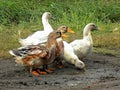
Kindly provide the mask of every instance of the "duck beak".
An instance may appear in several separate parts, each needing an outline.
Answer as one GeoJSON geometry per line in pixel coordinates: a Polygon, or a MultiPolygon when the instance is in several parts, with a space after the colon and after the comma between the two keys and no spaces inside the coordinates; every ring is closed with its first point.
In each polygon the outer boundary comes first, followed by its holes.
{"type": "Polygon", "coordinates": [[[51,16],[51,19],[54,20],[55,20],[55,17],[51,16]]]}
{"type": "Polygon", "coordinates": [[[63,38],[67,38],[68,36],[64,34],[62,34],[61,37],[63,38]]]}
{"type": "Polygon", "coordinates": [[[102,29],[99,27],[97,27],[97,30],[100,31],[102,29]]]}
{"type": "Polygon", "coordinates": [[[67,32],[70,33],[74,34],[75,32],[69,28],[68,28],[67,32]]]}

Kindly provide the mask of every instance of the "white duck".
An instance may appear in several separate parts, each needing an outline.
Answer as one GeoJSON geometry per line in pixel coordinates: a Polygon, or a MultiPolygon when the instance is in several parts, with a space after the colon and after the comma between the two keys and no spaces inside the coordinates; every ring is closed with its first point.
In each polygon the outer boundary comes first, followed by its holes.
{"type": "MultiPolygon", "coordinates": [[[[55,61],[56,61],[56,65],[59,65],[56,67],[62,68],[63,67],[62,60],[63,60],[71,64],[75,65],[76,68],[83,69],[85,66],[84,62],[83,62],[80,60],[79,59],[76,54],[75,54],[73,49],[72,46],[65,41],[63,41],[64,48],[63,53],[64,54],[59,54],[62,56],[58,56],[55,61]]],[[[73,35],[74,31],[73,31],[68,28],[66,32],[72,33],[73,35]]],[[[61,28],[60,31],[58,28],[58,31],[62,32],[60,33],[65,33],[65,29],[63,32],[61,28]]],[[[65,26],[64,25],[64,27],[65,27],[65,26]]],[[[59,44],[58,43],[58,45],[59,45],[59,44]]]]}
{"type": "Polygon", "coordinates": [[[73,48],[75,53],[78,57],[78,58],[82,60],[89,55],[92,51],[93,46],[93,42],[91,34],[92,29],[93,30],[98,30],[94,23],[90,23],[86,25],[83,32],[83,39],[80,39],[72,41],[70,44],[73,48]]]}
{"type": "Polygon", "coordinates": [[[39,31],[38,31],[29,36],[25,39],[19,39],[19,43],[23,46],[28,45],[37,45],[39,43],[43,43],[47,41],[47,38],[51,31],[52,33],[53,29],[49,23],[48,20],[51,16],[51,13],[49,12],[45,12],[42,16],[42,22],[44,29],[45,30],[39,31]]]}
{"type": "Polygon", "coordinates": [[[79,59],[76,54],[75,54],[73,49],[72,46],[65,41],[63,41],[64,47],[64,51],[63,60],[71,64],[75,65],[76,68],[83,69],[85,66],[84,62],[83,62],[80,60],[79,59]]]}

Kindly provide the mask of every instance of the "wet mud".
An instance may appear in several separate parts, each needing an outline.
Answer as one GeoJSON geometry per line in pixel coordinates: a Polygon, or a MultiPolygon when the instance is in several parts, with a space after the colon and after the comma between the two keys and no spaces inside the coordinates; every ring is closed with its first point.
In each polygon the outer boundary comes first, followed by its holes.
{"type": "Polygon", "coordinates": [[[93,53],[93,54],[88,57],[84,62],[86,64],[86,68],[83,70],[78,69],[74,67],[74,66],[64,62],[65,68],[61,69],[57,68],[56,69],[53,73],[50,73],[46,75],[41,75],[37,77],[29,73],[26,68],[19,66],[15,66],[15,62],[14,62],[13,58],[8,59],[0,58],[0,90],[40,90],[120,90],[120,58],[112,57],[114,56],[102,55],[93,53]]]}

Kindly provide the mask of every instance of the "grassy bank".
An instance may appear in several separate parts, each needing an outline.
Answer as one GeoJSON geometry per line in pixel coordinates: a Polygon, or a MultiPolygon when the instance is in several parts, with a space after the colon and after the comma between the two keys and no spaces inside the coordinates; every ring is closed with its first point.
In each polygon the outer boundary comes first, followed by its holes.
{"type": "Polygon", "coordinates": [[[77,38],[82,38],[82,30],[85,25],[90,22],[94,22],[100,29],[100,31],[98,32],[93,32],[94,47],[94,52],[99,52],[105,54],[110,54],[108,53],[119,56],[120,55],[117,55],[117,51],[119,51],[120,45],[120,11],[120,1],[118,0],[65,0],[64,2],[61,0],[11,0],[0,0],[0,57],[9,57],[8,50],[19,47],[21,45],[17,42],[19,37],[24,38],[36,31],[38,30],[42,30],[43,29],[41,21],[41,17],[44,12],[47,11],[51,12],[53,19],[50,19],[50,24],[54,27],[52,28],[56,28],[61,25],[66,25],[73,29],[76,33],[76,34],[72,36],[74,37],[67,40],[69,42],[77,38]],[[18,35],[19,31],[21,32],[21,36],[18,35]]]}

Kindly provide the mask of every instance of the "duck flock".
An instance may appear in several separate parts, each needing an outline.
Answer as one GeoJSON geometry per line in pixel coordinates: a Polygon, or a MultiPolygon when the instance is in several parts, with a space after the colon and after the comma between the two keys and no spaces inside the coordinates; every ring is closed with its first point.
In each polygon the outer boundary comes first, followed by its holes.
{"type": "Polygon", "coordinates": [[[41,74],[45,74],[53,72],[55,67],[51,68],[50,69],[50,64],[54,64],[58,67],[61,68],[65,67],[64,66],[62,62],[64,61],[74,65],[76,68],[83,69],[85,68],[85,64],[83,61],[83,59],[89,55],[92,52],[93,42],[91,34],[91,31],[96,30],[98,30],[97,26],[93,23],[89,23],[84,27],[83,34],[83,38],[74,40],[73,41],[69,43],[63,40],[62,38],[66,38],[67,37],[66,33],[75,33],[69,27],[65,26],[64,25],[59,27],[57,30],[53,30],[52,26],[49,24],[48,20],[50,19],[51,15],[51,13],[49,12],[44,12],[42,16],[42,22],[44,29],[45,30],[40,30],[36,32],[24,39],[21,39],[21,38],[18,40],[21,45],[22,46],[16,49],[10,50],[9,49],[10,56],[11,54],[14,58],[17,65],[21,65],[26,67],[29,69],[30,73],[36,76],[38,76],[41,74]]]}

